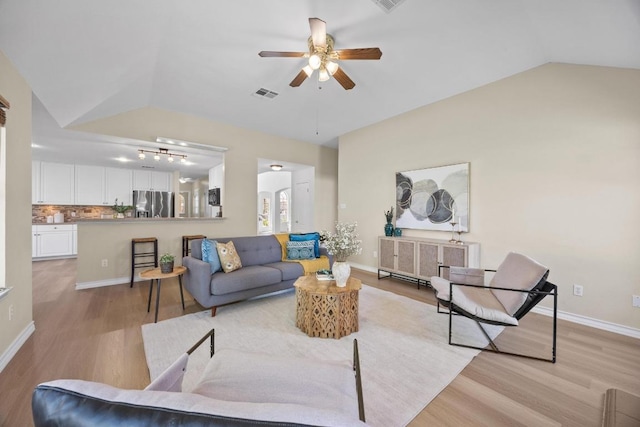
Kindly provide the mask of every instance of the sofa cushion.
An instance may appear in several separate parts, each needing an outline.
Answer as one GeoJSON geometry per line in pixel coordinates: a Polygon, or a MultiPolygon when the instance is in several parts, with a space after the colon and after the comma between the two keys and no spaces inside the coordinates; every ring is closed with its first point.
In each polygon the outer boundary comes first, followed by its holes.
{"type": "Polygon", "coordinates": [[[314,241],[314,257],[319,257],[320,255],[319,240],[320,236],[318,232],[313,232],[311,233],[306,233],[290,234],[289,237],[290,241],[314,241]]]}
{"type": "MultiPolygon", "coordinates": [[[[531,290],[541,285],[545,282],[549,272],[547,268],[534,260],[521,254],[510,252],[497,270],[490,283],[490,287],[498,287],[522,290],[531,290]]],[[[515,314],[518,310],[526,301],[529,294],[525,292],[518,292],[499,290],[492,290],[495,296],[501,303],[504,307],[507,313],[511,315],[515,314]]]]}
{"type": "Polygon", "coordinates": [[[265,235],[261,236],[257,236],[226,238],[215,238],[219,242],[227,242],[232,240],[242,263],[243,267],[254,265],[261,265],[269,263],[282,261],[282,248],[278,241],[274,235],[265,235]]]}
{"type": "Polygon", "coordinates": [[[212,274],[216,272],[221,270],[221,264],[219,256],[217,250],[217,241],[208,239],[203,239],[201,245],[202,256],[202,260],[210,264],[212,274]]]}
{"type": "Polygon", "coordinates": [[[294,280],[305,274],[303,266],[300,262],[279,262],[273,263],[266,264],[263,266],[277,269],[281,271],[283,281],[294,280]]]}
{"type": "Polygon", "coordinates": [[[221,272],[216,273],[211,276],[211,295],[223,295],[280,283],[282,280],[282,274],[279,269],[262,266],[254,266],[256,265],[242,268],[233,272],[232,274],[228,274],[221,272]]]}
{"type": "Polygon", "coordinates": [[[292,260],[315,259],[314,245],[314,241],[288,241],[287,244],[287,259],[292,260]]]}
{"type": "Polygon", "coordinates": [[[240,258],[237,253],[234,244],[232,240],[227,243],[222,243],[218,242],[216,245],[222,268],[225,273],[229,273],[242,268],[242,264],[240,258]]]}
{"type": "Polygon", "coordinates": [[[221,349],[215,353],[208,363],[198,383],[191,392],[212,398],[233,401],[273,404],[284,403],[293,403],[307,406],[322,410],[334,410],[341,413],[346,417],[358,418],[358,401],[352,360],[333,361],[296,357],[280,356],[229,349],[221,349]]]}

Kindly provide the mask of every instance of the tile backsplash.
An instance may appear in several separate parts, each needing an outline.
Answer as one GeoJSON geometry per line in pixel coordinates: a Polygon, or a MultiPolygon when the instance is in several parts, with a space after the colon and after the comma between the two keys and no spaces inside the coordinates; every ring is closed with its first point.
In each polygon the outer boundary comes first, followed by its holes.
{"type": "MultiPolygon", "coordinates": [[[[112,216],[115,212],[111,206],[90,206],[68,205],[61,206],[51,205],[32,205],[32,223],[47,223],[47,216],[52,216],[58,212],[63,213],[65,222],[73,222],[77,219],[100,219],[105,217],[103,216],[112,216]]],[[[128,211],[126,216],[130,216],[132,211],[128,211]]]]}

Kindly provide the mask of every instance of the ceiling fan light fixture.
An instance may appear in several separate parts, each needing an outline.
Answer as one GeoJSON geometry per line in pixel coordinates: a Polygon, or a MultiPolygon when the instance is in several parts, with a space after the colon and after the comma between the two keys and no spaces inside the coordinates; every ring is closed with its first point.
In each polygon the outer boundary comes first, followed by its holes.
{"type": "Polygon", "coordinates": [[[274,171],[280,171],[283,167],[282,165],[278,164],[273,164],[269,167],[274,171]]]}
{"type": "Polygon", "coordinates": [[[332,61],[328,61],[326,64],[326,69],[329,73],[330,75],[334,75],[334,74],[337,70],[339,67],[337,63],[332,61]]]}
{"type": "Polygon", "coordinates": [[[320,66],[322,62],[320,56],[314,53],[309,58],[309,65],[313,70],[317,70],[320,66]]]}
{"type": "Polygon", "coordinates": [[[319,76],[318,79],[321,83],[322,82],[329,80],[331,76],[325,67],[322,67],[319,72],[319,76]]]}
{"type": "Polygon", "coordinates": [[[314,70],[308,65],[302,68],[302,69],[309,78],[312,74],[314,70]]]}

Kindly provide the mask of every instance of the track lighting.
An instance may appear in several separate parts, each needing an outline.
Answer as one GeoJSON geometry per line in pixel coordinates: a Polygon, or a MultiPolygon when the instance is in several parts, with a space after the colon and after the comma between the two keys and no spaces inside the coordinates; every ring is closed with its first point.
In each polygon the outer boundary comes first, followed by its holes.
{"type": "Polygon", "coordinates": [[[167,161],[171,163],[174,162],[175,158],[180,158],[181,163],[185,163],[187,155],[180,154],[170,153],[168,149],[163,148],[159,148],[158,151],[154,151],[141,149],[138,149],[138,155],[139,159],[144,160],[146,157],[145,153],[152,154],[155,161],[160,161],[162,155],[167,156],[167,161]]]}

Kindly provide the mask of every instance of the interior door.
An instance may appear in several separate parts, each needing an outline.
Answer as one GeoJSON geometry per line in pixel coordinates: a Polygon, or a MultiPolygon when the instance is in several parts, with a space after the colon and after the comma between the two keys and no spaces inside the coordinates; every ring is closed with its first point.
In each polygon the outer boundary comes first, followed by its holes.
{"type": "Polygon", "coordinates": [[[296,233],[311,231],[309,228],[311,223],[310,218],[310,214],[312,207],[312,203],[310,195],[310,183],[308,181],[295,183],[294,187],[293,202],[294,208],[292,212],[293,216],[293,223],[291,228],[292,232],[298,232],[296,233]]]}

